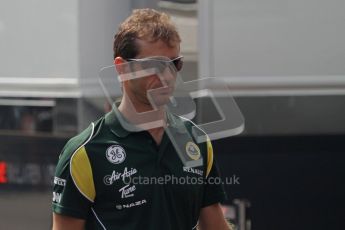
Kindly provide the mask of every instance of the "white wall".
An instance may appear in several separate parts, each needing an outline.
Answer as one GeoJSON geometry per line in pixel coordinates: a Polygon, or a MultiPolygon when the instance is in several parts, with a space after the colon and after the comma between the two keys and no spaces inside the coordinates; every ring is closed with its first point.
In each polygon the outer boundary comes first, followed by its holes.
{"type": "Polygon", "coordinates": [[[98,87],[97,74],[101,67],[112,64],[112,40],[119,23],[131,13],[131,1],[115,0],[104,0],[100,1],[86,0],[62,0],[58,1],[46,0],[0,0],[0,96],[11,97],[51,97],[55,98],[64,97],[80,97],[96,85],[98,87]],[[88,85],[89,79],[93,85],[88,85]]]}
{"type": "Polygon", "coordinates": [[[259,1],[249,0],[216,0],[209,3],[209,8],[202,13],[210,20],[208,29],[200,36],[208,36],[200,46],[200,50],[208,46],[204,44],[209,41],[209,49],[200,51],[205,55],[210,55],[209,63],[199,63],[203,65],[208,65],[213,76],[294,76],[317,75],[325,76],[332,75],[345,75],[345,0],[331,0],[327,1],[317,0],[263,0],[259,1]]]}
{"type": "Polygon", "coordinates": [[[78,0],[62,0],[58,1],[36,0],[1,0],[0,5],[0,77],[57,77],[76,78],[79,76],[78,55],[78,0]]]}

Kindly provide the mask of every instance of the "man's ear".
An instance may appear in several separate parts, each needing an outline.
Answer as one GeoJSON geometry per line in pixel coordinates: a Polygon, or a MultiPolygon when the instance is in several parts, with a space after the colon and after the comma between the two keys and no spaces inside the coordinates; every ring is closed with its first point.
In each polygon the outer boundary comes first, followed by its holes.
{"type": "Polygon", "coordinates": [[[121,74],[125,73],[125,65],[122,64],[126,62],[125,61],[122,57],[116,57],[114,60],[114,64],[117,72],[119,73],[117,74],[121,74]]]}

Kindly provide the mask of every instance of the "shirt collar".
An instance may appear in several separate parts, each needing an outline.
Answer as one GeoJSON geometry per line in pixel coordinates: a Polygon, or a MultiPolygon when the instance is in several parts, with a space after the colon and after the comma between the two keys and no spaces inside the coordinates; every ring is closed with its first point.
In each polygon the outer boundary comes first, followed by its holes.
{"type": "Polygon", "coordinates": [[[185,133],[186,131],[186,127],[185,123],[182,118],[181,118],[178,116],[171,113],[168,113],[167,116],[168,126],[173,128],[176,129],[177,132],[181,133],[185,133]]]}
{"type": "MultiPolygon", "coordinates": [[[[118,109],[116,105],[114,105],[111,111],[105,115],[105,124],[108,126],[112,133],[119,137],[123,138],[128,136],[131,132],[123,127],[120,121],[119,122],[119,117],[122,119],[126,120],[118,109]]],[[[179,117],[171,113],[167,113],[167,120],[168,126],[173,128],[177,130],[176,131],[180,133],[184,133],[185,131],[185,125],[182,119],[179,117]]],[[[132,126],[133,130],[135,130],[135,126],[132,126]]],[[[144,130],[138,129],[136,130],[138,131],[142,131],[144,130]]]]}
{"type": "Polygon", "coordinates": [[[130,131],[126,130],[121,124],[118,118],[119,117],[124,118],[123,116],[118,109],[116,105],[112,106],[112,110],[105,115],[105,124],[108,126],[112,133],[119,137],[123,137],[123,138],[129,135],[130,133],[130,131]]]}

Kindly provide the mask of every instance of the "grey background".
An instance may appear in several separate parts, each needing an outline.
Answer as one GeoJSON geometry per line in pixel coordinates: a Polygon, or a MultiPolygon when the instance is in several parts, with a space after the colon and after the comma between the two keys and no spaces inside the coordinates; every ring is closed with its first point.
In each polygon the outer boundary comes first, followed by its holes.
{"type": "Polygon", "coordinates": [[[211,45],[211,62],[204,65],[210,65],[214,76],[275,76],[336,75],[345,75],[345,27],[344,23],[345,19],[345,2],[341,0],[331,0],[327,1],[317,0],[263,0],[259,1],[245,0],[219,0],[212,1],[210,9],[211,27],[209,34],[211,45]]]}
{"type": "Polygon", "coordinates": [[[6,192],[0,191],[0,229],[5,230],[24,230],[22,229],[33,230],[48,229],[50,228],[52,219],[51,218],[51,193],[47,191],[25,192],[6,192]]]}

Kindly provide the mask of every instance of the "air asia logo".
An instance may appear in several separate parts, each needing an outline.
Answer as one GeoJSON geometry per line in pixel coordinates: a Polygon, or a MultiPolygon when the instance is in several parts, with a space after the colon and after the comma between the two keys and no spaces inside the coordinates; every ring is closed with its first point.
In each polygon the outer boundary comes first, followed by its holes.
{"type": "Polygon", "coordinates": [[[131,186],[129,185],[127,185],[125,186],[120,189],[119,190],[120,194],[121,192],[121,196],[122,200],[124,198],[132,197],[135,195],[133,194],[136,189],[136,186],[135,185],[131,186]]]}
{"type": "Polygon", "coordinates": [[[106,175],[103,180],[106,185],[112,185],[113,183],[121,178],[124,182],[125,180],[125,179],[130,177],[136,173],[137,173],[137,169],[133,168],[132,167],[129,171],[126,166],[123,172],[123,173],[116,172],[115,170],[113,171],[111,175],[106,175]]]}
{"type": "Polygon", "coordinates": [[[119,164],[123,162],[125,160],[126,156],[125,150],[120,146],[118,145],[111,145],[106,151],[106,156],[109,162],[113,163],[114,164],[119,164]]]}
{"type": "Polygon", "coordinates": [[[198,146],[193,142],[188,142],[186,145],[186,151],[189,157],[194,160],[198,160],[200,157],[200,150],[198,146]]]}

